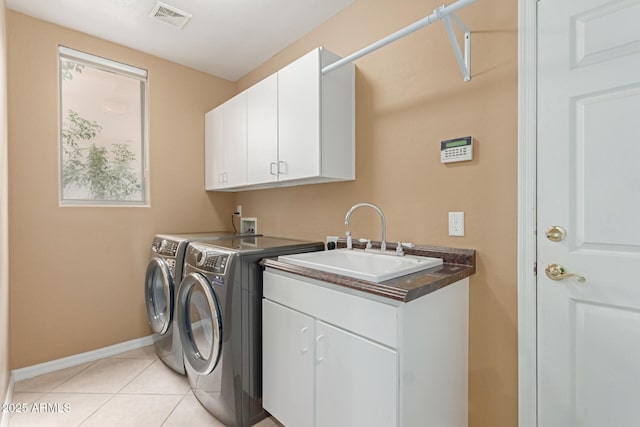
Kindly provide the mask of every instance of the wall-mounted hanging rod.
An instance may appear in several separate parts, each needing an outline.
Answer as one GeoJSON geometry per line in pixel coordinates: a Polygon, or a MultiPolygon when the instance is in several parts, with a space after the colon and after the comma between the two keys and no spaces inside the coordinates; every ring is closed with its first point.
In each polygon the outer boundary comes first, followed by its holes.
{"type": "Polygon", "coordinates": [[[454,13],[455,11],[472,3],[477,0],[460,0],[447,6],[442,6],[434,10],[432,14],[388,36],[334,63],[322,68],[322,73],[325,74],[372,52],[422,28],[443,19],[452,46],[463,75],[465,83],[470,80],[470,31],[454,13]],[[451,22],[451,18],[464,31],[464,58],[457,42],[451,22]]]}

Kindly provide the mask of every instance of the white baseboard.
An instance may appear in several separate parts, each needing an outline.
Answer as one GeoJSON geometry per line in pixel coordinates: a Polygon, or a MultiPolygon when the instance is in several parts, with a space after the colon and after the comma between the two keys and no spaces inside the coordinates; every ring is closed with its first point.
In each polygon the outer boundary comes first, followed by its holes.
{"type": "MultiPolygon", "coordinates": [[[[13,390],[14,386],[14,376],[12,372],[9,377],[9,381],[7,387],[4,404],[3,408],[7,407],[12,401],[13,390]]],[[[9,425],[10,411],[2,411],[0,414],[0,427],[8,427],[9,425]]]]}
{"type": "Polygon", "coordinates": [[[75,355],[18,369],[12,370],[12,377],[15,382],[63,369],[126,352],[154,344],[152,336],[149,336],[141,338],[132,340],[106,347],[75,355]]]}

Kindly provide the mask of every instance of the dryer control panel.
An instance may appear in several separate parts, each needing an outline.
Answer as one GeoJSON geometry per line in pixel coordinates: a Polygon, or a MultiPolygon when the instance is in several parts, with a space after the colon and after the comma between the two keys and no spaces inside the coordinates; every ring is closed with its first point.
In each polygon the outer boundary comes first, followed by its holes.
{"type": "Polygon", "coordinates": [[[229,264],[233,254],[213,249],[210,247],[197,243],[191,242],[188,247],[185,259],[185,268],[189,268],[197,270],[207,275],[215,274],[216,275],[225,275],[229,264]]]}
{"type": "Polygon", "coordinates": [[[219,274],[225,274],[227,262],[228,262],[229,255],[216,252],[206,251],[199,251],[196,255],[196,266],[202,270],[211,272],[219,274]]]}

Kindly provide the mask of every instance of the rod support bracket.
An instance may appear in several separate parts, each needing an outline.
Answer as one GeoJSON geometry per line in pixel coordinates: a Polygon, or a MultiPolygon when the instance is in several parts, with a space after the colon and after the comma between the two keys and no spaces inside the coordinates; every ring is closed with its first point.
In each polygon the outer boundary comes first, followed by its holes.
{"type": "Polygon", "coordinates": [[[471,78],[470,71],[470,67],[471,33],[467,26],[459,19],[455,13],[450,13],[442,18],[456,59],[462,73],[464,82],[468,82],[471,78]],[[463,31],[464,35],[463,41],[464,49],[464,56],[458,43],[452,23],[452,21],[463,31]]]}
{"type": "Polygon", "coordinates": [[[443,21],[445,25],[448,35],[465,82],[470,81],[470,39],[471,34],[469,30],[459,18],[455,15],[455,11],[476,1],[477,0],[459,0],[449,6],[443,5],[435,9],[432,14],[376,42],[350,55],[324,67],[321,71],[323,75],[336,69],[411,33],[419,29],[429,25],[437,21],[443,21]],[[458,44],[451,20],[464,32],[464,57],[458,44]]]}

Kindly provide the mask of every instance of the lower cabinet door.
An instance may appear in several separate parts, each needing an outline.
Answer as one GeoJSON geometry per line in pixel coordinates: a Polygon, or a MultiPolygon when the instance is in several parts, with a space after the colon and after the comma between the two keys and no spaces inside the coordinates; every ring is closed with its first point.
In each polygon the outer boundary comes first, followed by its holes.
{"type": "Polygon", "coordinates": [[[287,427],[312,427],[314,423],[314,354],[315,350],[314,331],[314,319],[310,317],[263,298],[263,407],[287,427]]]}
{"type": "MultiPolygon", "coordinates": [[[[338,426],[351,427],[385,427],[396,426],[398,422],[398,357],[396,351],[320,321],[316,321],[316,427],[334,427],[338,426]]],[[[291,424],[291,426],[300,426],[309,424],[291,424]]]]}

